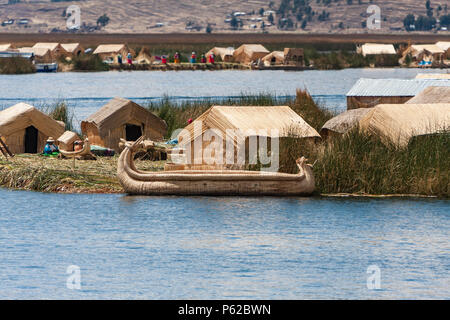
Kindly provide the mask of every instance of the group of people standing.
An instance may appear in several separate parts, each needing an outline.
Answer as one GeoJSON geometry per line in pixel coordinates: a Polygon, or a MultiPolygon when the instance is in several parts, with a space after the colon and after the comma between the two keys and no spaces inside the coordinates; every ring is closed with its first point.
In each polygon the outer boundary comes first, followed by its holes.
{"type": "MultiPolygon", "coordinates": [[[[212,52],[208,57],[208,59],[203,53],[200,58],[200,63],[209,63],[214,64],[215,62],[215,56],[212,52]]],[[[181,60],[181,56],[179,52],[176,52],[174,55],[173,60],[175,64],[180,64],[181,60]]],[[[192,65],[193,64],[197,63],[197,56],[196,52],[192,52],[189,61],[192,65]]],[[[167,55],[166,57],[165,55],[161,57],[161,63],[163,64],[167,64],[167,55]]]]}
{"type": "MultiPolygon", "coordinates": [[[[132,58],[132,54],[129,52],[127,55],[126,60],[127,58],[127,63],[131,65],[133,64],[132,58]]],[[[118,54],[117,59],[119,64],[122,64],[123,62],[123,58],[121,54],[118,54]]]]}

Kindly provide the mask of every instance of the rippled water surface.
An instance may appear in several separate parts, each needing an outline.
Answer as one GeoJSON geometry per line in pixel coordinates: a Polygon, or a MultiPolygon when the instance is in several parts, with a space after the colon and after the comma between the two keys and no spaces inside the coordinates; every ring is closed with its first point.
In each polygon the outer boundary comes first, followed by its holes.
{"type": "Polygon", "coordinates": [[[274,71],[199,71],[165,72],[152,71],[142,72],[61,73],[21,75],[0,75],[0,109],[8,107],[20,102],[26,102],[36,106],[64,100],[74,108],[77,123],[81,121],[97,110],[110,99],[117,96],[129,98],[141,104],[161,99],[165,94],[176,100],[229,97],[238,96],[242,93],[252,94],[267,93],[276,94],[280,96],[293,96],[297,88],[307,88],[316,99],[320,100],[323,105],[338,112],[346,108],[345,95],[359,78],[414,78],[417,73],[428,72],[438,73],[446,71],[438,70],[399,69],[348,69],[337,71],[312,71],[296,72],[274,71]]]}
{"type": "Polygon", "coordinates": [[[398,199],[375,200],[307,198],[128,197],[121,195],[60,195],[0,190],[0,196],[3,204],[0,208],[0,298],[53,298],[76,299],[98,298],[163,299],[254,298],[271,299],[338,298],[375,299],[450,298],[450,209],[450,201],[398,199]],[[66,268],[75,264],[81,268],[82,291],[66,289],[66,268]],[[377,265],[381,271],[381,290],[367,290],[367,267],[377,265]]]}

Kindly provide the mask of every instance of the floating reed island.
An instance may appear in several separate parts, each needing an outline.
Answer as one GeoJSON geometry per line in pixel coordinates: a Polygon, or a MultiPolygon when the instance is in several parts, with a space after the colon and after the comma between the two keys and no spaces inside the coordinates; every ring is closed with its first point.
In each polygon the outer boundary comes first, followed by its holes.
{"type": "MultiPolygon", "coordinates": [[[[278,173],[296,176],[301,173],[296,160],[304,156],[312,166],[316,195],[416,195],[449,198],[450,147],[450,102],[441,97],[448,96],[448,89],[431,89],[422,91],[411,104],[380,105],[361,112],[350,111],[337,117],[317,104],[305,90],[298,90],[295,98],[281,98],[271,95],[243,96],[238,99],[224,99],[196,102],[176,103],[168,98],[142,107],[165,123],[163,140],[168,141],[175,129],[185,127],[189,119],[197,119],[214,106],[282,106],[288,107],[315,131],[321,133],[321,138],[299,139],[298,134],[287,135],[280,145],[278,173]],[[436,92],[440,92],[439,105],[430,97],[436,92]]],[[[170,166],[171,149],[164,143],[156,143],[131,157],[130,152],[119,155],[123,148],[128,149],[125,144],[119,145],[115,155],[111,157],[96,156],[96,160],[76,160],[74,166],[72,158],[61,159],[45,157],[38,154],[23,154],[24,143],[17,140],[15,157],[0,157],[0,185],[7,188],[50,192],[122,193],[126,191],[117,176],[124,168],[125,160],[132,175],[140,176],[143,171],[158,172],[181,170],[170,166]],[[163,154],[169,155],[168,161],[163,154]]],[[[46,119],[31,108],[27,121],[17,122],[1,115],[10,110],[0,111],[0,135],[7,146],[9,136],[14,136],[13,127],[26,133],[27,126],[33,125],[33,118],[46,119]],[[11,131],[2,132],[6,128],[11,131]]],[[[47,117],[65,121],[66,130],[71,126],[70,115],[64,103],[45,110],[47,117]]],[[[112,130],[126,138],[128,123],[114,122],[103,128],[100,122],[98,132],[112,130]]],[[[70,146],[73,135],[69,135],[59,123],[54,125],[62,134],[61,141],[70,146]]],[[[240,170],[255,172],[262,168],[262,164],[245,164],[240,170]]],[[[135,134],[140,125],[139,119],[129,118],[133,122],[129,134],[135,134]]],[[[126,110],[134,105],[122,100],[114,111],[126,110]]],[[[154,177],[150,172],[139,182],[145,184],[154,177]]],[[[38,134],[48,129],[36,123],[38,134]]],[[[139,186],[132,193],[139,193],[147,188],[139,186]]],[[[85,131],[77,134],[83,139],[89,136],[85,131]]]]}

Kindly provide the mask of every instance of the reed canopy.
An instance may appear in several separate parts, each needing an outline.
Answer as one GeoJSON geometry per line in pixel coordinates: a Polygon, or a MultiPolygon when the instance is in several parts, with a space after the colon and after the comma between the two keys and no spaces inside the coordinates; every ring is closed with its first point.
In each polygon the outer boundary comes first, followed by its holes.
{"type": "Polygon", "coordinates": [[[385,143],[393,145],[397,147],[406,147],[411,138],[418,136],[447,133],[450,128],[450,103],[444,103],[440,104],[385,104],[379,105],[371,109],[360,121],[360,127],[362,131],[372,135],[379,136],[385,143]]]}
{"type": "Polygon", "coordinates": [[[320,131],[320,135],[325,138],[326,137],[334,135],[339,135],[344,134],[354,128],[358,125],[360,120],[372,109],[370,108],[361,108],[357,109],[354,109],[346,111],[334,117],[326,122],[323,126],[320,131]]]}
{"type": "Polygon", "coordinates": [[[128,141],[134,141],[143,135],[147,138],[156,141],[162,140],[167,131],[167,123],[143,107],[130,100],[122,98],[114,98],[95,113],[87,118],[86,120],[81,122],[81,127],[83,134],[87,136],[91,144],[120,151],[119,146],[120,139],[124,139],[128,141]]]}
{"type": "Polygon", "coordinates": [[[425,89],[417,95],[411,99],[406,102],[406,104],[427,104],[446,103],[450,103],[450,87],[436,87],[432,86],[434,87],[429,87],[425,89]]]}
{"type": "MultiPolygon", "coordinates": [[[[191,164],[209,164],[212,162],[208,158],[209,153],[205,156],[205,150],[216,150],[213,152],[219,152],[219,158],[223,156],[223,160],[227,157],[226,153],[227,143],[233,145],[233,161],[237,162],[237,156],[241,149],[245,146],[246,156],[246,161],[249,160],[249,137],[266,137],[269,145],[271,139],[275,136],[281,138],[280,142],[283,143],[283,138],[288,138],[309,139],[313,141],[320,139],[320,135],[301,117],[288,106],[213,106],[200,116],[192,123],[187,126],[178,136],[179,147],[183,149],[189,148],[192,152],[187,157],[191,164]]],[[[217,153],[213,155],[217,158],[217,153]]]]}
{"type": "Polygon", "coordinates": [[[209,58],[213,53],[216,57],[220,57],[220,59],[224,62],[233,62],[233,54],[235,50],[231,47],[232,48],[218,47],[214,47],[206,53],[206,57],[209,58]]]}
{"type": "Polygon", "coordinates": [[[77,133],[70,131],[65,131],[57,140],[58,145],[61,150],[68,151],[73,151],[74,149],[74,142],[80,140],[81,140],[77,133]]]}
{"type": "Polygon", "coordinates": [[[249,64],[263,58],[268,54],[270,53],[265,47],[259,44],[244,44],[235,50],[233,54],[233,58],[234,62],[240,63],[243,64],[249,64]]]}
{"type": "Polygon", "coordinates": [[[24,103],[19,103],[0,112],[0,135],[8,146],[11,152],[16,154],[25,153],[38,153],[42,152],[48,138],[53,137],[55,138],[61,136],[64,132],[65,124],[53,119],[32,106],[24,103]]]}

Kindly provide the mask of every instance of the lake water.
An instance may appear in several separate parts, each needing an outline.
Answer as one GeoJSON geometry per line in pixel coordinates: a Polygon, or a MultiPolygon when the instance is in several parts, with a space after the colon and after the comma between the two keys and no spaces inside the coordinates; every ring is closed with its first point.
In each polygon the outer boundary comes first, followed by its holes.
{"type": "Polygon", "coordinates": [[[346,109],[346,94],[359,78],[414,78],[418,72],[440,73],[446,70],[394,69],[348,69],[337,71],[312,71],[296,72],[274,71],[241,71],[237,70],[207,71],[161,72],[156,71],[126,72],[72,73],[62,73],[19,75],[0,75],[0,108],[6,108],[20,102],[24,102],[37,106],[65,100],[73,109],[76,123],[80,122],[96,111],[110,99],[117,96],[131,99],[142,104],[160,99],[164,96],[168,96],[175,100],[182,100],[212,98],[235,97],[243,93],[250,94],[269,93],[281,96],[294,96],[296,88],[307,88],[313,96],[325,106],[337,112],[341,112],[346,109]]]}
{"type": "Polygon", "coordinates": [[[0,209],[0,299],[37,298],[85,299],[89,298],[144,299],[312,299],[389,299],[398,298],[405,299],[427,298],[450,299],[450,204],[448,200],[287,198],[142,197],[129,197],[122,195],[61,195],[0,190],[3,204],[0,209]],[[67,269],[71,264],[80,267],[81,291],[66,288],[67,269]],[[367,289],[367,267],[376,265],[380,271],[380,290],[367,289]]]}
{"type": "MultiPolygon", "coordinates": [[[[105,298],[130,299],[224,299],[257,298],[265,299],[354,298],[358,299],[427,298],[450,299],[450,202],[446,200],[390,199],[275,198],[129,197],[122,195],[64,195],[0,190],[0,284],[0,299],[56,298],[71,299],[105,298]],[[67,269],[71,264],[80,267],[82,290],[71,290],[66,287],[67,269]],[[367,289],[367,268],[373,264],[380,270],[381,290],[367,289]]],[[[67,73],[0,76],[0,109],[22,101],[39,106],[63,99],[73,106],[78,122],[94,112],[114,96],[128,97],[139,103],[157,100],[167,94],[177,100],[238,96],[242,93],[255,94],[262,92],[291,97],[297,88],[305,87],[327,107],[337,111],[345,110],[345,94],[359,78],[414,78],[419,69],[350,69],[339,71],[317,71],[295,72],[269,71],[67,73]]]]}

